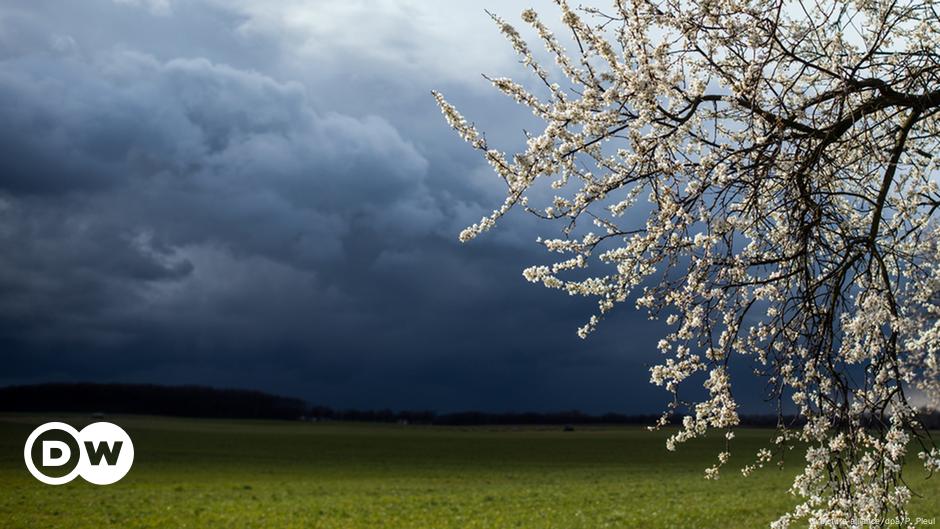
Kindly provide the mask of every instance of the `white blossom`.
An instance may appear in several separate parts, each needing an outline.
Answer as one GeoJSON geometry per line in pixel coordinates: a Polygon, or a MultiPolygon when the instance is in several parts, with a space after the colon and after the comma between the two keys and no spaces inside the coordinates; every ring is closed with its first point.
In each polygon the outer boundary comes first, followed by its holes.
{"type": "MultiPolygon", "coordinates": [[[[653,428],[665,426],[673,415],[682,414],[682,427],[666,441],[669,451],[713,428],[723,430],[729,448],[739,419],[728,365],[740,362],[767,378],[768,398],[797,409],[802,426],[791,430],[781,416],[777,438],[741,471],[750,475],[797,445],[807,446],[804,464],[791,489],[800,503],[771,527],[848,528],[895,513],[903,516],[911,493],[900,478],[908,448],[916,438],[925,447],[918,455],[928,473],[940,470],[940,455],[920,425],[910,397],[913,391],[940,407],[940,233],[934,214],[940,207],[940,28],[932,2],[680,0],[617,0],[609,10],[573,8],[558,0],[562,26],[575,38],[576,50],[567,51],[540,15],[529,8],[521,14],[554,61],[541,65],[520,32],[500,17],[492,18],[536,79],[534,88],[504,77],[489,78],[495,86],[544,122],[544,130],[527,135],[524,150],[511,156],[495,149],[439,93],[434,94],[448,123],[489,163],[506,186],[506,199],[497,209],[459,234],[462,242],[480,235],[516,205],[562,229],[559,236],[538,240],[557,261],[525,268],[524,278],[568,294],[596,298],[597,310],[577,332],[586,338],[618,304],[631,300],[652,318],[664,317],[669,330],[657,346],[663,361],[650,369],[650,381],[672,393],[673,401],[653,428]],[[681,399],[678,392],[699,375],[708,395],[698,403],[681,399]],[[535,206],[545,188],[555,195],[535,206]]],[[[731,455],[728,447],[705,475],[715,479],[731,455]]]]}

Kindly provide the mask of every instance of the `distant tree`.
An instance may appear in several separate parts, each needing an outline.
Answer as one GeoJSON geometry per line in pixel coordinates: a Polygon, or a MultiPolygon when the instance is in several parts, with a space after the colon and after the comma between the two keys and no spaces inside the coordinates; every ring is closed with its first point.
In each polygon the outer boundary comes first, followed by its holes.
{"type": "MultiPolygon", "coordinates": [[[[534,76],[528,87],[507,78],[488,78],[494,86],[531,110],[546,125],[540,133],[526,135],[526,149],[511,156],[496,149],[438,93],[433,93],[450,125],[485,158],[508,187],[505,203],[459,235],[464,242],[486,231],[515,206],[542,218],[561,233],[538,242],[563,257],[552,265],[526,268],[524,278],[568,293],[599,298],[599,309],[578,332],[583,338],[598,326],[601,317],[636,292],[636,305],[665,320],[671,330],[657,346],[667,358],[651,372],[652,383],[663,386],[675,396],[660,425],[673,413],[686,412],[681,429],[667,441],[670,449],[713,428],[724,430],[730,447],[739,418],[729,365],[740,362],[767,378],[769,396],[781,410],[777,437],[743,473],[781,459],[788,447],[807,442],[805,467],[791,487],[801,503],[772,525],[781,529],[802,518],[812,527],[850,528],[904,512],[911,493],[902,480],[902,466],[911,445],[930,473],[940,470],[940,453],[919,420],[911,398],[935,404],[940,396],[940,301],[940,231],[933,215],[940,205],[938,149],[940,131],[940,18],[932,2],[860,1],[619,0],[608,10],[571,7],[558,0],[571,54],[532,9],[521,15],[544,45],[555,66],[543,66],[513,25],[492,16],[534,76]],[[679,390],[692,378],[702,379],[709,396],[696,402],[680,398],[679,390]],[[801,422],[788,425],[781,414],[791,405],[800,412],[801,422]]],[[[726,448],[705,475],[714,479],[730,454],[726,448]]]]}

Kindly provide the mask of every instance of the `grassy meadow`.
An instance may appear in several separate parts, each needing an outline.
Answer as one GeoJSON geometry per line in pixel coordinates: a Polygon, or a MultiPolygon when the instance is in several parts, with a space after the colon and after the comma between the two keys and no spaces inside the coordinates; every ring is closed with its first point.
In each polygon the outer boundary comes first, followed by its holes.
{"type": "MultiPolygon", "coordinates": [[[[91,418],[0,414],[0,528],[19,528],[475,528],[601,528],[610,527],[724,529],[764,527],[793,503],[785,491],[801,460],[796,452],[786,470],[764,469],[745,479],[736,470],[772,433],[768,430],[741,430],[736,441],[736,454],[720,481],[706,481],[702,475],[722,444],[719,440],[699,440],[671,454],[664,449],[664,434],[631,427],[582,428],[570,433],[554,427],[462,428],[357,424],[211,420],[124,416],[105,419],[121,425],[134,440],[136,457],[133,469],[122,481],[110,486],[95,486],[78,479],[64,486],[42,485],[28,474],[22,460],[23,443],[33,427],[50,420],[63,420],[81,428],[91,418]]],[[[923,480],[923,473],[913,467],[908,481],[922,495],[912,505],[912,516],[940,517],[940,479],[923,480]]]]}

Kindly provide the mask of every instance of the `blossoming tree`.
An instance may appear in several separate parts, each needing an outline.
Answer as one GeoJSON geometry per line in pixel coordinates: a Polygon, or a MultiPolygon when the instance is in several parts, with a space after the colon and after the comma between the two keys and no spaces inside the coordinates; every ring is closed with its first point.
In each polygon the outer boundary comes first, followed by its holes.
{"type": "Polygon", "coordinates": [[[778,435],[742,470],[745,474],[776,460],[791,446],[807,447],[805,466],[791,487],[799,505],[772,524],[781,529],[802,518],[812,527],[848,528],[902,514],[912,493],[901,478],[904,461],[916,453],[929,472],[940,470],[940,454],[918,419],[916,404],[936,405],[939,397],[940,230],[932,216],[940,205],[940,119],[940,16],[932,2],[882,1],[617,0],[610,9],[575,9],[558,0],[571,53],[532,9],[521,13],[555,64],[537,60],[522,35],[505,20],[492,16],[534,76],[528,87],[507,78],[490,78],[494,86],[531,110],[545,125],[540,134],[527,135],[527,148],[511,156],[496,149],[438,93],[434,94],[449,124],[486,159],[507,187],[506,200],[497,210],[460,234],[464,242],[486,231],[515,206],[547,220],[558,234],[539,242],[561,256],[553,265],[526,268],[523,276],[548,287],[598,299],[598,310],[578,332],[584,338],[621,302],[631,301],[671,327],[658,346],[665,359],[651,370],[651,380],[674,395],[658,426],[666,425],[671,414],[683,413],[682,428],[667,441],[669,450],[714,428],[724,431],[728,447],[705,475],[714,479],[727,459],[739,418],[729,366],[737,361],[767,379],[768,396],[778,406],[778,435]],[[708,397],[691,403],[679,391],[695,380],[703,380],[708,397]],[[785,411],[796,410],[800,420],[787,424],[785,411]]]}

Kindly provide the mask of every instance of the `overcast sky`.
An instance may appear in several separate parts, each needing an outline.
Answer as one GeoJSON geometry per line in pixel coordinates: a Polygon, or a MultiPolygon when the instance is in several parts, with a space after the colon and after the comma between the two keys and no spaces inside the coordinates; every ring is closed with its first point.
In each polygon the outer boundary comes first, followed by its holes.
{"type": "MultiPolygon", "coordinates": [[[[58,381],[191,383],[263,389],[335,407],[516,410],[659,411],[669,394],[647,383],[662,328],[625,304],[585,342],[575,334],[595,305],[524,282],[521,269],[547,260],[536,240],[541,225],[519,214],[469,245],[457,242],[458,231],[502,202],[500,180],[447,128],[429,92],[440,89],[502,149],[518,147],[532,116],[492,89],[480,73],[526,78],[512,51],[483,10],[488,8],[516,21],[524,3],[511,2],[179,0],[33,0],[0,6],[0,309],[0,384],[58,381]]],[[[530,2],[552,20],[559,18],[549,1],[530,2]]]]}

